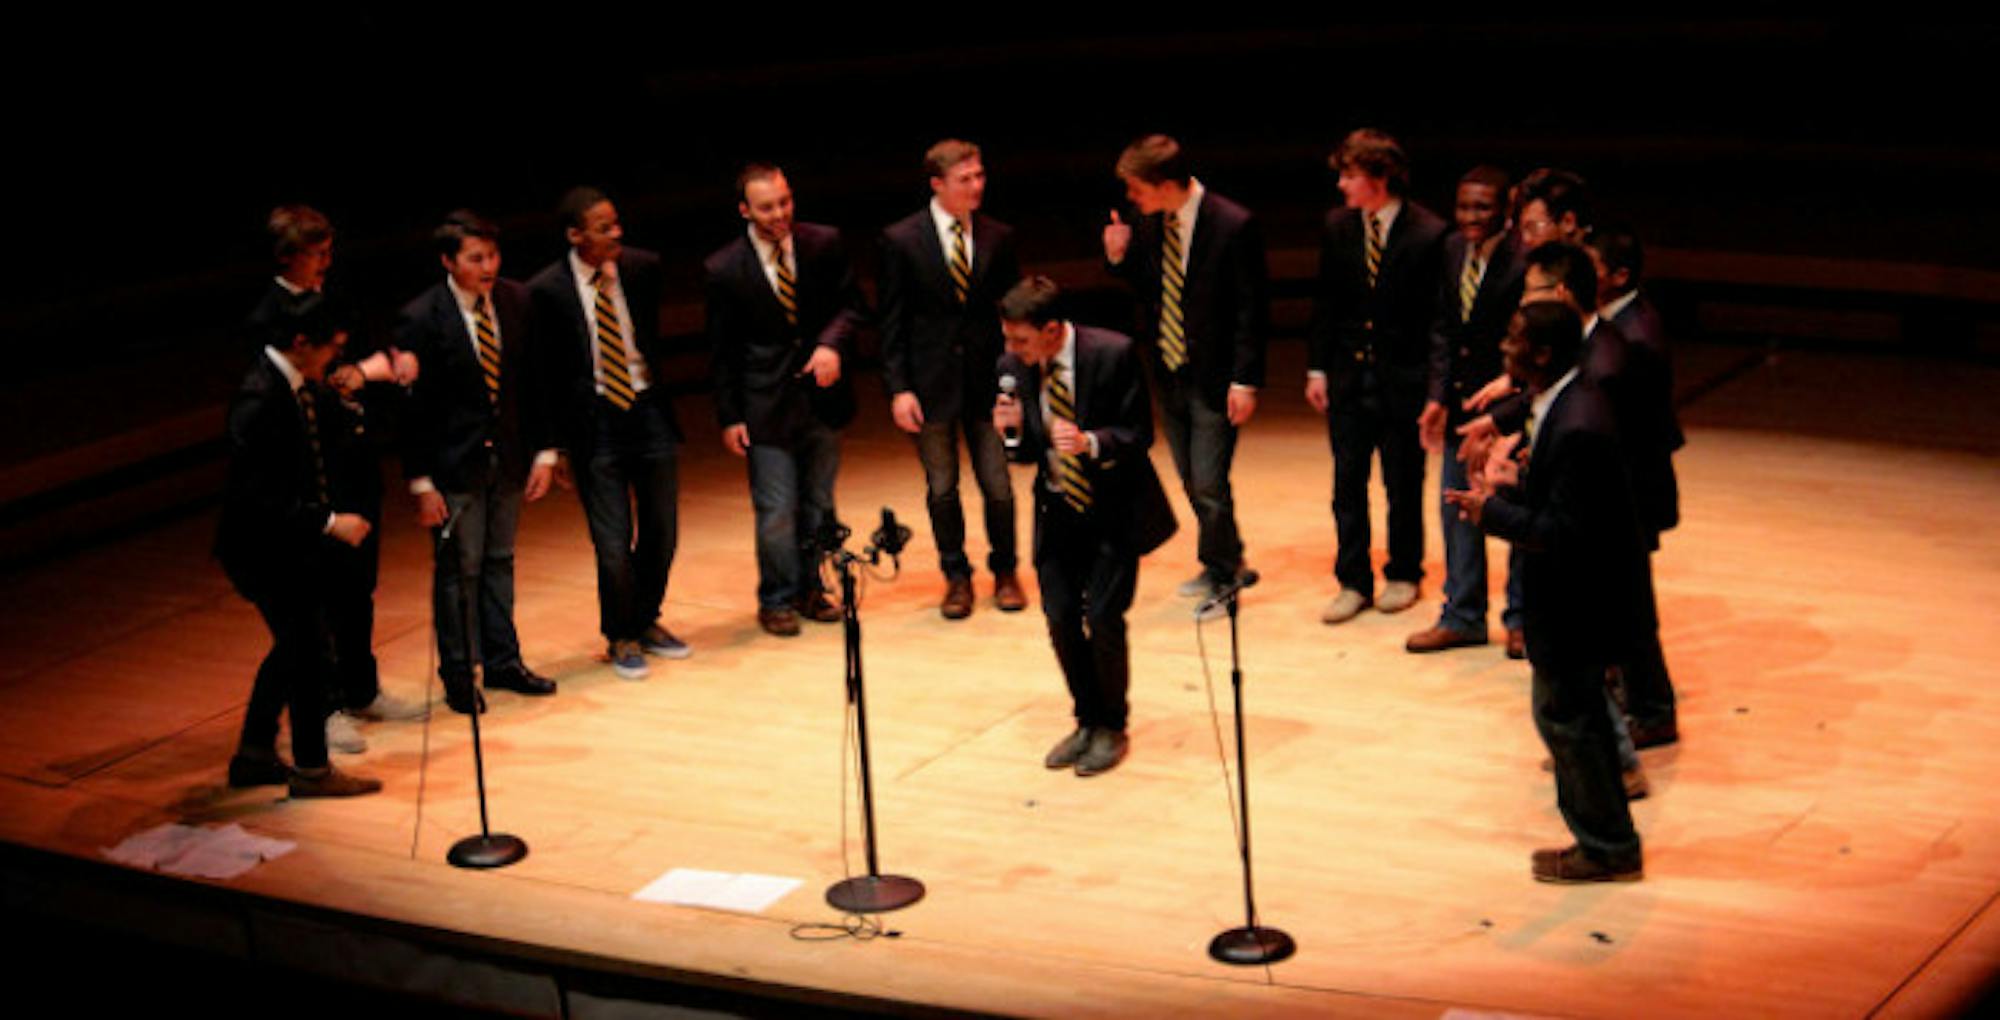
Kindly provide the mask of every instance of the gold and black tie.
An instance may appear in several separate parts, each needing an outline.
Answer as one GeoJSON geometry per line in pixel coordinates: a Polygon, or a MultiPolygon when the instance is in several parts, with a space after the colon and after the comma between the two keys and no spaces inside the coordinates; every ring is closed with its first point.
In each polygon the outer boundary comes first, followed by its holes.
{"type": "MultiPolygon", "coordinates": [[[[1092,505],[1091,483],[1084,472],[1081,456],[1074,454],[1058,454],[1056,461],[1056,482],[1066,503],[1077,512],[1086,512],[1092,505]]],[[[1051,363],[1048,391],[1049,408],[1053,417],[1076,424],[1076,411],[1069,386],[1064,382],[1060,364],[1051,363]]]]}
{"type": "Polygon", "coordinates": [[[949,267],[955,299],[963,305],[968,298],[970,284],[971,264],[967,244],[965,223],[961,220],[954,220],[950,228],[953,238],[953,249],[949,267]]]}
{"type": "Polygon", "coordinates": [[[1485,267],[1484,260],[1480,259],[1476,250],[1468,250],[1459,282],[1459,298],[1461,306],[1461,321],[1468,321],[1482,281],[1485,267]]]}
{"type": "Polygon", "coordinates": [[[1381,221],[1377,213],[1369,213],[1366,220],[1367,226],[1365,257],[1367,276],[1371,289],[1376,286],[1383,258],[1384,242],[1381,221]]]}
{"type": "Polygon", "coordinates": [[[612,280],[601,268],[593,278],[595,333],[605,398],[618,410],[628,410],[636,400],[636,393],[627,360],[624,337],[611,292],[612,280]]]}
{"type": "Polygon", "coordinates": [[[477,354],[490,401],[497,402],[501,385],[501,352],[498,334],[494,324],[487,295],[479,295],[475,301],[474,312],[477,354]]]}
{"type": "Polygon", "coordinates": [[[314,395],[309,385],[297,389],[297,397],[312,460],[318,502],[325,504],[330,502],[330,493],[323,449],[320,438],[314,395]]]}
{"type": "Polygon", "coordinates": [[[782,247],[774,248],[773,261],[776,283],[775,292],[788,324],[794,327],[798,326],[798,311],[796,291],[796,280],[782,247]]]}
{"type": "Polygon", "coordinates": [[[1179,369],[1188,360],[1182,304],[1184,281],[1184,257],[1177,213],[1169,213],[1164,217],[1162,259],[1162,296],[1160,317],[1159,344],[1165,367],[1171,372],[1179,369]]]}

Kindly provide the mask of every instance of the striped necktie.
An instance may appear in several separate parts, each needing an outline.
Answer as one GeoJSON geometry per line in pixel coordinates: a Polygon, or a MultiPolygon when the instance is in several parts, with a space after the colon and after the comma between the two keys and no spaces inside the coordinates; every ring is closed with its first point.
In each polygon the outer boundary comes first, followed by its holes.
{"type": "MultiPolygon", "coordinates": [[[[1076,512],[1088,511],[1093,502],[1090,481],[1084,472],[1081,457],[1075,454],[1058,454],[1056,461],[1056,483],[1066,503],[1076,512]]],[[[1051,414],[1057,418],[1076,424],[1076,412],[1070,388],[1063,378],[1062,364],[1051,361],[1048,389],[1048,401],[1051,414]]]]}
{"type": "Polygon", "coordinates": [[[955,299],[963,305],[968,299],[970,283],[971,265],[967,245],[965,223],[961,220],[954,219],[950,228],[953,238],[953,249],[949,267],[955,299]]]}
{"type": "Polygon", "coordinates": [[[296,393],[311,456],[318,502],[325,504],[330,502],[330,490],[318,425],[315,397],[309,385],[299,387],[296,393]]]}
{"type": "Polygon", "coordinates": [[[476,298],[474,313],[477,354],[490,401],[497,403],[501,384],[501,352],[498,334],[492,318],[487,296],[482,294],[476,298]]]}
{"type": "Polygon", "coordinates": [[[775,246],[772,261],[775,274],[775,295],[783,310],[788,325],[796,327],[799,321],[796,291],[796,280],[782,246],[775,246]]]}
{"type": "Polygon", "coordinates": [[[1164,217],[1162,260],[1162,296],[1159,333],[1159,345],[1165,366],[1169,372],[1177,370],[1188,361],[1182,304],[1184,281],[1184,258],[1178,213],[1170,212],[1164,217]]]}
{"type": "Polygon", "coordinates": [[[1383,259],[1384,242],[1381,221],[1377,213],[1368,213],[1366,222],[1367,228],[1365,254],[1366,269],[1370,289],[1374,288],[1378,282],[1381,264],[1383,259]]]}
{"type": "Polygon", "coordinates": [[[1482,281],[1486,261],[1480,258],[1476,249],[1468,249],[1459,283],[1459,297],[1461,308],[1461,321],[1468,321],[1482,281]]]}
{"type": "Polygon", "coordinates": [[[636,400],[636,394],[626,356],[625,341],[616,308],[611,295],[612,278],[601,268],[593,277],[595,338],[599,355],[600,373],[605,399],[619,410],[628,410],[636,400]]]}

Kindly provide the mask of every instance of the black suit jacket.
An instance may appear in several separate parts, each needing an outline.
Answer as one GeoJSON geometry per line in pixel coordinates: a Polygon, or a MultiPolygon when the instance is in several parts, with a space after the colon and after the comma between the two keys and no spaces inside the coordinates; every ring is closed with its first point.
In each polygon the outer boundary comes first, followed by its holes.
{"type": "Polygon", "coordinates": [[[704,263],[707,326],[718,420],[723,427],[746,424],[753,444],[787,444],[811,418],[838,429],[852,419],[855,410],[850,382],[852,337],[866,315],[866,307],[838,231],[830,226],[795,222],[793,233],[798,325],[788,323],[757,252],[746,234],[707,257],[704,263]],[[817,346],[831,347],[842,355],[842,375],[834,387],[822,388],[799,374],[817,346]]]}
{"type": "Polygon", "coordinates": [[[1330,397],[1336,404],[1353,398],[1362,376],[1358,369],[1372,363],[1388,398],[1392,399],[1391,413],[1413,419],[1421,409],[1429,368],[1432,326],[1442,263],[1444,220],[1406,198],[1386,237],[1376,285],[1369,286],[1366,264],[1366,218],[1359,209],[1334,209],[1325,217],[1313,317],[1308,336],[1308,369],[1327,373],[1330,397]]]}
{"type": "Polygon", "coordinates": [[[1514,233],[1503,234],[1493,248],[1468,318],[1462,318],[1459,285],[1467,247],[1465,238],[1455,231],[1444,239],[1440,263],[1440,282],[1430,336],[1430,358],[1427,400],[1440,402],[1447,410],[1449,428],[1462,424],[1477,415],[1464,409],[1464,400],[1504,371],[1499,346],[1520,303],[1524,285],[1524,262],[1514,233]]]}
{"type": "MultiPolygon", "coordinates": [[[[1218,411],[1225,406],[1227,390],[1233,382],[1257,388],[1264,385],[1268,314],[1268,271],[1265,247],[1259,223],[1247,209],[1212,190],[1205,188],[1183,269],[1185,281],[1181,305],[1190,369],[1203,400],[1218,411]]],[[[1165,373],[1158,342],[1161,304],[1164,214],[1152,214],[1136,220],[1125,260],[1108,268],[1133,287],[1139,306],[1137,329],[1146,358],[1156,372],[1165,373]]]]}
{"type": "MultiPolygon", "coordinates": [[[[531,395],[537,405],[529,413],[544,431],[543,442],[566,451],[574,458],[587,458],[591,450],[596,394],[593,367],[594,330],[588,327],[567,253],[527,281],[530,303],[529,331],[538,340],[531,345],[533,360],[531,395]]],[[[658,254],[627,246],[617,260],[618,278],[633,324],[634,344],[646,362],[649,382],[648,399],[658,402],[677,441],[681,436],[660,370],[667,350],[659,329],[664,283],[658,254]]]]}
{"type": "Polygon", "coordinates": [[[402,308],[394,333],[398,346],[417,355],[422,370],[411,391],[402,424],[404,473],[407,478],[430,477],[441,491],[464,492],[487,482],[493,465],[486,452],[492,449],[505,476],[520,480],[540,442],[530,410],[537,402],[527,399],[532,340],[529,325],[530,299],[525,285],[501,278],[493,288],[490,304],[501,341],[501,384],[497,400],[490,398],[482,369],[459,305],[448,284],[441,280],[402,308]]]}
{"type": "Polygon", "coordinates": [[[887,227],[881,238],[880,318],[885,385],[891,396],[907,391],[916,394],[927,421],[951,421],[965,414],[983,415],[992,406],[997,388],[992,370],[1004,346],[995,304],[1021,277],[1012,228],[980,213],[971,217],[972,279],[963,304],[955,296],[949,269],[949,254],[941,244],[929,206],[887,227]]]}
{"type": "MultiPolygon", "coordinates": [[[[323,532],[338,498],[321,500],[301,408],[284,375],[261,350],[229,404],[225,427],[231,462],[213,551],[238,591],[255,602],[283,586],[312,585],[331,541],[323,532]]],[[[335,394],[324,386],[307,383],[314,390],[318,433],[332,489],[353,433],[353,422],[335,394]]]]}
{"type": "MultiPolygon", "coordinates": [[[[1151,403],[1139,357],[1130,338],[1114,332],[1080,326],[1076,328],[1075,402],[1079,429],[1096,434],[1098,457],[1082,456],[1083,467],[1092,487],[1091,521],[1104,535],[1136,557],[1144,555],[1164,543],[1177,530],[1177,522],[1147,453],[1154,437],[1151,403]]],[[[1007,449],[1010,460],[1037,465],[1036,493],[1035,558],[1041,560],[1045,520],[1063,498],[1050,490],[1049,436],[1041,417],[1042,372],[1008,353],[999,360],[997,373],[1015,375],[1024,419],[1020,444],[1007,449]]]]}
{"type": "Polygon", "coordinates": [[[1536,424],[1537,439],[1521,490],[1488,499],[1481,519],[1482,529],[1506,539],[1525,552],[1522,570],[1524,617],[1528,655],[1539,669],[1597,670],[1623,660],[1637,638],[1657,628],[1641,526],[1636,515],[1613,409],[1607,396],[1580,375],[1553,401],[1545,421],[1536,424]]]}

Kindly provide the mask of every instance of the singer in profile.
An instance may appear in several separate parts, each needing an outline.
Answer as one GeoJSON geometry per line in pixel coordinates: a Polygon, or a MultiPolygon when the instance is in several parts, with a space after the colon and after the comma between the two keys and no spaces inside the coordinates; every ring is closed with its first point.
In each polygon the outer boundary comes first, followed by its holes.
{"type": "Polygon", "coordinates": [[[1176,530],[1175,519],[1147,453],[1153,439],[1152,411],[1140,356],[1128,336],[1074,324],[1059,316],[1060,289],[1046,276],[1031,276],[1007,291],[998,304],[1007,353],[999,360],[998,375],[1016,380],[1012,394],[1003,389],[995,401],[992,424],[1006,438],[1010,461],[1037,465],[1033,557],[1053,647],[1073,700],[1076,728],[1049,751],[1043,763],[1051,769],[1072,768],[1079,777],[1095,776],[1115,768],[1127,754],[1129,659],[1125,615],[1134,597],[1140,557],[1164,543],[1176,530]]]}

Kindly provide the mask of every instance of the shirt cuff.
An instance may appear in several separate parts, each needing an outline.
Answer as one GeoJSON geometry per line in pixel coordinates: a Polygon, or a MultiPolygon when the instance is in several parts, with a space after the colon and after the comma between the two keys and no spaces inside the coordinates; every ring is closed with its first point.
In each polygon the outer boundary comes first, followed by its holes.
{"type": "Polygon", "coordinates": [[[1313,369],[1307,371],[1307,376],[1308,380],[1325,380],[1328,374],[1323,370],[1313,369]]]}
{"type": "Polygon", "coordinates": [[[557,449],[552,448],[538,451],[533,462],[535,466],[552,466],[558,463],[559,453],[557,449]]]}
{"type": "Polygon", "coordinates": [[[437,491],[435,484],[429,476],[423,476],[410,480],[408,486],[409,492],[413,495],[422,495],[428,493],[433,493],[437,491]]]}
{"type": "Polygon", "coordinates": [[[1259,388],[1243,383],[1231,382],[1229,389],[1233,391],[1240,391],[1255,394],[1259,388]]]}
{"type": "Polygon", "coordinates": [[[335,522],[336,516],[332,511],[327,514],[326,520],[321,530],[322,535],[330,534],[335,522]]]}
{"type": "Polygon", "coordinates": [[[1090,459],[1097,460],[1100,456],[1098,438],[1094,431],[1088,431],[1083,433],[1085,439],[1087,443],[1090,459]]]}

